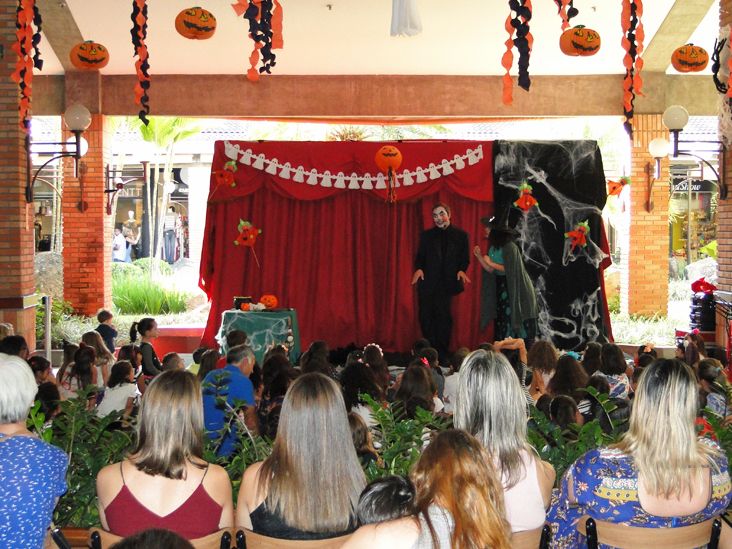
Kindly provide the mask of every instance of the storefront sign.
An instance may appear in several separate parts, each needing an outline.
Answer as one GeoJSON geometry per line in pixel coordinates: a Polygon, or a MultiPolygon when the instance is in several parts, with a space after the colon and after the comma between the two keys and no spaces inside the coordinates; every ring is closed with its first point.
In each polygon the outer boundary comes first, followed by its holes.
{"type": "Polygon", "coordinates": [[[687,193],[689,190],[689,183],[691,183],[691,193],[706,192],[715,192],[717,188],[716,182],[708,180],[704,180],[685,178],[673,178],[671,192],[674,193],[687,193]]]}

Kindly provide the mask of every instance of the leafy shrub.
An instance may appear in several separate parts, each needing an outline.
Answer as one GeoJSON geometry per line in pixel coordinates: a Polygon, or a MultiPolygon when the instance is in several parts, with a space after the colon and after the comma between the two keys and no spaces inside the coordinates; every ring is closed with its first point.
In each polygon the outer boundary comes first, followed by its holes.
{"type": "Polygon", "coordinates": [[[164,276],[169,276],[173,274],[173,271],[169,264],[161,259],[148,257],[135,260],[132,264],[142,270],[145,274],[149,275],[152,265],[156,265],[159,273],[164,276]]]}
{"type": "Polygon", "coordinates": [[[189,294],[171,289],[166,289],[163,285],[144,276],[119,276],[113,280],[113,302],[120,314],[147,314],[151,315],[173,313],[180,313],[186,311],[189,294]]]}
{"type": "MultiPolygon", "coordinates": [[[[51,340],[53,348],[60,348],[63,340],[72,341],[79,341],[83,333],[93,329],[93,319],[88,319],[82,316],[76,315],[70,303],[61,299],[52,299],[51,306],[51,340]]],[[[45,319],[46,313],[45,308],[40,302],[36,309],[36,340],[40,346],[45,338],[45,319]]]]}
{"type": "Polygon", "coordinates": [[[113,262],[111,268],[111,274],[113,279],[125,276],[143,276],[143,270],[141,266],[132,263],[118,262],[113,262]]]}
{"type": "Polygon", "coordinates": [[[620,295],[616,294],[611,297],[608,301],[608,309],[610,313],[616,314],[620,313],[620,295]]]}

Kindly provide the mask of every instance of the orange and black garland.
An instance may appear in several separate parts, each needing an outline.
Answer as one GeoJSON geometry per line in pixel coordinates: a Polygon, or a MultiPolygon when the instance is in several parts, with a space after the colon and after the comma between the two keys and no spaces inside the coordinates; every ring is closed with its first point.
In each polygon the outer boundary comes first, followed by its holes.
{"type": "Polygon", "coordinates": [[[16,66],[15,70],[11,75],[12,80],[18,84],[20,90],[19,113],[20,126],[28,133],[30,126],[30,114],[32,91],[33,68],[42,69],[43,62],[40,56],[39,44],[41,39],[42,19],[34,0],[19,0],[16,12],[16,41],[12,47],[17,56],[16,66]]]}
{"type": "Polygon", "coordinates": [[[721,68],[721,54],[728,41],[729,40],[725,38],[720,39],[716,39],[713,52],[711,56],[712,64],[712,75],[713,81],[718,92],[726,95],[729,88],[727,82],[722,82],[719,77],[719,75],[721,68]]]}
{"type": "Polygon", "coordinates": [[[148,51],[145,42],[147,35],[147,7],[146,0],[133,0],[131,18],[133,25],[131,31],[132,43],[134,47],[134,54],[137,58],[135,65],[138,81],[135,87],[135,101],[141,108],[138,115],[144,124],[148,125],[149,121],[147,117],[150,111],[149,102],[148,91],[150,87],[149,60],[148,51]]]}
{"type": "Polygon", "coordinates": [[[562,23],[561,28],[563,32],[565,30],[571,25],[570,20],[578,15],[578,9],[573,6],[574,0],[554,0],[554,1],[558,8],[558,13],[562,19],[562,23]]]}
{"type": "Polygon", "coordinates": [[[272,50],[284,48],[282,32],[283,22],[283,11],[279,0],[238,0],[238,4],[231,5],[238,16],[243,15],[249,23],[249,36],[254,42],[254,48],[249,58],[250,67],[247,72],[247,78],[253,82],[258,81],[260,73],[271,74],[271,68],[276,65],[276,56],[272,50]],[[262,64],[257,69],[260,59],[260,51],[262,64]]]}
{"type": "Polygon", "coordinates": [[[518,86],[528,91],[531,83],[528,70],[531,50],[533,45],[533,37],[530,31],[529,22],[532,16],[532,5],[531,0],[509,0],[510,11],[505,23],[505,28],[509,36],[505,43],[507,51],[503,54],[501,62],[506,71],[503,77],[503,104],[508,105],[512,104],[512,88],[513,84],[510,74],[510,70],[513,63],[513,57],[512,48],[515,46],[519,53],[518,70],[518,86]]]}
{"type": "Polygon", "coordinates": [[[623,108],[625,119],[624,126],[628,135],[632,137],[632,120],[634,112],[634,100],[637,95],[642,95],[642,81],[641,74],[643,63],[641,55],[643,50],[644,32],[642,21],[643,7],[642,0],[622,0],[621,22],[623,33],[622,44],[625,54],[623,63],[626,71],[623,83],[624,92],[623,99],[623,108]]]}

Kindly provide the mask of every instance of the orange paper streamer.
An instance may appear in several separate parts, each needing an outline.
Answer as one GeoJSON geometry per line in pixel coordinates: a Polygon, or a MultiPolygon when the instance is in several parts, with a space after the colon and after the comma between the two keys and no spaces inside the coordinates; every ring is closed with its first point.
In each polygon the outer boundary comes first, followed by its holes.
{"type": "Polygon", "coordinates": [[[513,38],[514,28],[511,23],[512,19],[510,12],[505,21],[505,28],[510,37],[505,42],[506,50],[502,57],[501,64],[507,70],[503,77],[503,86],[502,101],[504,105],[512,105],[513,93],[512,95],[513,81],[510,72],[513,62],[513,55],[512,51],[513,45],[513,38]]]}

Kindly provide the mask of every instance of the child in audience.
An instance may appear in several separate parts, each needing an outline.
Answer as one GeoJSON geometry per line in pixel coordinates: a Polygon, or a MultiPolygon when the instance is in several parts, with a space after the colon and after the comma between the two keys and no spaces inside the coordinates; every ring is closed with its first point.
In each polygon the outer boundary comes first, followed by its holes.
{"type": "Polygon", "coordinates": [[[615,398],[628,398],[630,389],[630,383],[626,371],[628,367],[621,349],[617,345],[610,343],[605,343],[602,347],[602,358],[601,373],[606,377],[610,387],[609,396],[615,398]]]}
{"type": "Polygon", "coordinates": [[[52,419],[60,412],[60,403],[61,399],[58,387],[55,382],[44,382],[39,385],[35,401],[40,402],[40,412],[44,414],[45,418],[44,426],[50,426],[52,419]]]}
{"type": "Polygon", "coordinates": [[[415,515],[415,499],[416,495],[414,485],[408,477],[393,475],[375,479],[366,486],[360,496],[357,511],[358,525],[375,524],[415,515]]]}
{"type": "Polygon", "coordinates": [[[602,344],[595,342],[588,342],[582,357],[582,365],[588,376],[593,376],[601,367],[601,360],[602,344]]]}
{"type": "MultiPolygon", "coordinates": [[[[247,333],[242,330],[235,329],[228,332],[225,337],[227,345],[227,350],[237,346],[246,344],[248,339],[247,333]]],[[[225,353],[220,358],[216,365],[216,369],[222,369],[227,365],[225,353]]]]}
{"type": "Polygon", "coordinates": [[[130,340],[133,344],[137,340],[137,336],[141,335],[141,342],[139,346],[142,354],[142,370],[144,375],[149,376],[154,376],[162,372],[162,366],[155,352],[155,350],[151,342],[158,336],[158,327],[155,318],[146,317],[137,322],[133,322],[130,329],[130,340]]]}
{"type": "Polygon", "coordinates": [[[95,329],[101,336],[106,346],[110,353],[115,353],[115,338],[117,337],[118,333],[116,329],[112,323],[113,315],[108,309],[100,309],[97,314],[97,320],[99,324],[95,329]]]}
{"type": "Polygon", "coordinates": [[[194,375],[198,375],[201,359],[204,353],[210,349],[202,346],[196,349],[192,354],[192,358],[193,362],[185,369],[194,375]]]}
{"type": "MultiPolygon", "coordinates": [[[[63,399],[71,399],[76,397],[78,392],[86,389],[91,386],[97,386],[97,371],[95,368],[96,355],[94,349],[82,343],[74,355],[74,360],[68,367],[63,376],[58,378],[59,390],[63,399]]],[[[90,408],[95,402],[95,398],[90,398],[90,408]]]]}
{"type": "Polygon", "coordinates": [[[538,382],[544,388],[549,382],[555,373],[558,357],[558,353],[555,347],[550,341],[542,340],[536,340],[528,351],[527,360],[527,365],[532,371],[534,376],[542,376],[541,382],[534,377],[532,381],[532,386],[536,387],[538,382]]]}
{"type": "Polygon", "coordinates": [[[218,361],[221,357],[216,349],[206,349],[201,356],[197,374],[198,379],[202,381],[208,373],[214,370],[218,361]]]}
{"type": "Polygon", "coordinates": [[[123,412],[125,417],[130,417],[132,413],[135,401],[139,393],[134,381],[134,369],[129,361],[124,360],[115,363],[112,369],[103,398],[96,411],[98,416],[104,417],[113,412],[123,412]]]}
{"type": "Polygon", "coordinates": [[[0,340],[0,353],[3,353],[7,355],[16,356],[24,360],[28,359],[30,352],[26,341],[24,337],[19,335],[10,335],[0,340]]]}
{"type": "Polygon", "coordinates": [[[56,380],[52,372],[51,364],[45,357],[38,355],[28,358],[28,363],[34,374],[37,384],[40,385],[46,382],[56,383],[56,380]]]}
{"type": "Polygon", "coordinates": [[[459,377],[461,364],[470,352],[467,347],[461,347],[450,357],[450,367],[451,375],[446,376],[443,394],[444,411],[449,414],[453,414],[457,395],[459,377]]]}
{"type": "Polygon", "coordinates": [[[371,433],[368,426],[362,417],[358,414],[354,412],[349,412],[348,416],[349,424],[354,445],[361,464],[365,467],[372,463],[376,463],[381,464],[381,460],[374,447],[371,433]]]}
{"type": "Polygon", "coordinates": [[[436,402],[440,402],[440,408],[442,408],[442,404],[437,397],[434,382],[427,368],[421,363],[421,359],[414,359],[410,365],[400,377],[399,384],[394,401],[402,404],[406,417],[410,419],[414,419],[417,407],[418,408],[437,413],[436,402]]]}
{"type": "Polygon", "coordinates": [[[78,345],[63,340],[63,357],[61,366],[57,372],[56,376],[57,380],[62,379],[65,375],[66,371],[69,366],[74,360],[74,356],[79,347],[78,345]]]}
{"type": "Polygon", "coordinates": [[[83,334],[81,340],[82,343],[94,349],[96,357],[95,363],[97,384],[100,388],[104,387],[108,380],[111,368],[115,361],[114,355],[110,353],[101,336],[97,331],[90,331],[83,334]]]}
{"type": "Polygon", "coordinates": [[[434,382],[437,388],[437,397],[442,401],[444,394],[444,389],[445,379],[442,371],[439,365],[439,355],[436,349],[428,347],[423,349],[418,353],[417,357],[421,359],[423,364],[427,367],[434,382]]]}
{"type": "Polygon", "coordinates": [[[576,424],[580,426],[584,423],[583,417],[579,412],[577,404],[571,397],[564,395],[558,395],[553,398],[549,404],[550,420],[557,425],[564,431],[572,424],[576,424]]]}
{"type": "Polygon", "coordinates": [[[717,359],[702,359],[698,365],[697,374],[702,395],[706,397],[706,408],[723,418],[729,415],[726,392],[724,387],[718,382],[722,375],[722,365],[717,359]]]}
{"type": "Polygon", "coordinates": [[[162,370],[164,371],[178,369],[184,369],[185,367],[184,361],[180,355],[174,352],[170,352],[163,356],[162,365],[162,370]]]}

